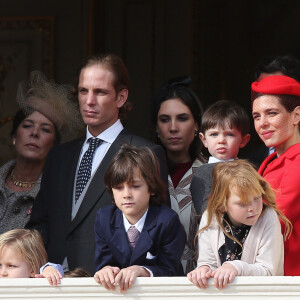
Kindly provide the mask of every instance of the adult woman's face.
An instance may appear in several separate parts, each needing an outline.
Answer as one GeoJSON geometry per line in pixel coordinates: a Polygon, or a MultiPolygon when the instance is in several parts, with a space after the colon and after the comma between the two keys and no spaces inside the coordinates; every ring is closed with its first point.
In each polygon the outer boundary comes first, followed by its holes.
{"type": "Polygon", "coordinates": [[[197,131],[197,125],[190,110],[188,106],[183,103],[180,99],[170,99],[161,103],[157,118],[157,131],[159,135],[160,139],[162,143],[166,149],[168,156],[176,154],[182,158],[182,162],[186,162],[190,160],[189,148],[194,139],[195,135],[195,131],[197,131]]]}
{"type": "Polygon", "coordinates": [[[299,137],[298,125],[299,121],[299,107],[289,113],[280,102],[279,96],[273,95],[263,95],[254,100],[252,109],[252,113],[254,121],[254,124],[256,131],[267,147],[275,147],[278,155],[280,155],[290,147],[296,143],[300,142],[299,137]]]}
{"type": "Polygon", "coordinates": [[[37,111],[34,111],[21,122],[17,129],[16,133],[13,138],[14,138],[17,156],[30,160],[45,160],[49,151],[55,142],[56,135],[54,126],[52,122],[42,114],[37,111]]]}

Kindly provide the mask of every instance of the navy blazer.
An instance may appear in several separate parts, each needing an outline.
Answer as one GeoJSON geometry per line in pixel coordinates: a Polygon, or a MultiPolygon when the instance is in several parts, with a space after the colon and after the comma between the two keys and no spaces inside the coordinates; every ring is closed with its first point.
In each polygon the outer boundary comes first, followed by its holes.
{"type": "Polygon", "coordinates": [[[73,269],[77,267],[81,267],[87,270],[91,273],[95,273],[94,256],[95,250],[94,227],[96,214],[99,208],[113,203],[111,194],[107,190],[104,184],[104,174],[110,162],[120,148],[122,144],[126,143],[139,147],[147,147],[151,148],[158,158],[160,162],[161,170],[161,176],[166,183],[167,181],[167,170],[165,153],[161,146],[156,145],[140,137],[136,136],[124,129],[118,136],[109,149],[95,173],[76,216],[71,221],[72,201],[77,164],[85,138],[78,139],[52,148],[48,155],[43,173],[40,191],[34,203],[31,218],[26,228],[36,228],[41,232],[44,239],[49,260],[56,263],[61,263],[67,255],[69,268],[73,269]]]}
{"type": "Polygon", "coordinates": [[[134,265],[144,266],[152,271],[154,276],[179,276],[184,275],[181,263],[181,258],[186,242],[186,234],[182,225],[176,212],[164,205],[160,206],[150,205],[148,211],[143,229],[136,244],[136,247],[131,251],[124,226],[122,212],[114,205],[110,205],[99,209],[96,216],[95,227],[96,248],[95,257],[96,270],[99,270],[105,266],[109,265],[124,268],[134,265]]]}

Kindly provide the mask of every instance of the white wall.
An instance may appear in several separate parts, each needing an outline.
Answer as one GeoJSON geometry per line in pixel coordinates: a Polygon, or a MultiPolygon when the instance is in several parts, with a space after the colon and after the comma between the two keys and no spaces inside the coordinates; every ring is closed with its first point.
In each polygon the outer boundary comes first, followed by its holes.
{"type": "Polygon", "coordinates": [[[300,299],[300,277],[242,277],[236,278],[230,286],[222,290],[218,290],[211,286],[204,290],[199,289],[190,283],[186,277],[158,277],[154,278],[137,278],[134,286],[125,294],[121,294],[117,291],[113,292],[108,291],[104,288],[96,283],[93,278],[66,278],[62,280],[62,284],[56,288],[49,285],[46,279],[0,279],[0,299],[54,299],[58,300],[63,299],[116,299],[116,298],[141,300],[142,299],[191,299],[195,298],[215,300],[216,299],[253,299],[257,300],[264,299],[300,299]]]}

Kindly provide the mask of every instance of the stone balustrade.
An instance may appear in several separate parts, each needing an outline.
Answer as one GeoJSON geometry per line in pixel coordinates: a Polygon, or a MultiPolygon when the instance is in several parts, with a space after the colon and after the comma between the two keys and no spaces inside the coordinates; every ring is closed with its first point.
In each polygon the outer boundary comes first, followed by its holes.
{"type": "Polygon", "coordinates": [[[82,299],[114,299],[118,298],[123,299],[134,299],[138,300],[147,299],[193,299],[228,299],[232,300],[237,299],[253,299],[257,300],[264,299],[279,299],[283,300],[290,299],[300,299],[300,277],[240,277],[235,279],[226,289],[218,290],[211,285],[207,289],[203,290],[199,289],[190,283],[186,277],[158,277],[154,278],[137,278],[134,286],[126,294],[121,294],[117,291],[111,292],[96,283],[93,278],[64,278],[58,287],[49,286],[47,279],[0,279],[0,299],[82,299]]]}

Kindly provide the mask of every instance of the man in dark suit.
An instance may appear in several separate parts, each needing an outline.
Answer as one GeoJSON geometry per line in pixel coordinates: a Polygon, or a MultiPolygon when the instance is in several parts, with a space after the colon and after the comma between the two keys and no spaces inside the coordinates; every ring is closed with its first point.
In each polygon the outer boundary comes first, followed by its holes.
{"type": "Polygon", "coordinates": [[[88,59],[81,69],[76,86],[81,114],[87,128],[85,137],[53,148],[47,159],[44,169],[40,191],[35,201],[31,217],[27,227],[37,229],[41,232],[46,243],[46,247],[50,261],[63,264],[65,269],[71,269],[81,266],[93,274],[95,270],[94,261],[95,236],[93,231],[96,213],[99,208],[112,203],[112,197],[106,190],[103,180],[104,174],[111,160],[123,143],[139,146],[146,146],[151,148],[159,159],[161,166],[161,178],[167,183],[167,171],[165,155],[162,148],[132,134],[123,128],[120,118],[124,111],[128,97],[129,79],[127,68],[119,57],[109,54],[96,56],[88,59]],[[93,140],[98,141],[96,146],[91,147],[93,140]]]}

